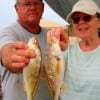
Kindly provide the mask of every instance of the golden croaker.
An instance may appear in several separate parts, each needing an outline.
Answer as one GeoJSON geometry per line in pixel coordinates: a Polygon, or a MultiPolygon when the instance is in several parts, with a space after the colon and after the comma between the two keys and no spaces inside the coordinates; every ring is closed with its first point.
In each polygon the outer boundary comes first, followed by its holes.
{"type": "Polygon", "coordinates": [[[38,87],[39,81],[39,77],[41,66],[41,56],[40,47],[38,41],[35,37],[31,37],[33,38],[29,39],[28,45],[31,52],[35,53],[36,55],[36,57],[31,59],[30,58],[30,63],[24,68],[23,72],[24,90],[26,91],[27,95],[27,100],[34,100],[34,97],[36,93],[38,87]]]}
{"type": "Polygon", "coordinates": [[[48,42],[46,50],[46,53],[44,59],[44,68],[46,76],[46,81],[50,92],[53,97],[53,100],[59,100],[61,99],[60,96],[62,89],[62,88],[64,85],[63,79],[64,77],[65,66],[64,61],[62,56],[62,52],[60,47],[59,45],[59,41],[54,37],[52,38],[48,41],[48,42]]]}

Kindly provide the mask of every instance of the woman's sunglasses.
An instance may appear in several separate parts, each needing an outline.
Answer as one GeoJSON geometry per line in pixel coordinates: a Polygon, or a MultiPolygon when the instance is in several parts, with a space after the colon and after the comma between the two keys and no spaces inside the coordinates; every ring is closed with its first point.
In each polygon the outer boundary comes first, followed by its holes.
{"type": "Polygon", "coordinates": [[[81,20],[85,21],[83,22],[87,22],[91,21],[92,17],[93,16],[87,15],[86,15],[82,17],[77,16],[79,17],[74,17],[73,15],[72,20],[74,24],[78,24],[80,21],[81,20]]]}

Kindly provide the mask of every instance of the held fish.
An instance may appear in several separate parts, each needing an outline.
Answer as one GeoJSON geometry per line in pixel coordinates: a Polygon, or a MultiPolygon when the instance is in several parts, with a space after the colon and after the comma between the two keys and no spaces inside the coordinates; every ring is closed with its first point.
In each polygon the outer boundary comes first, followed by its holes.
{"type": "Polygon", "coordinates": [[[60,96],[62,89],[64,86],[63,77],[64,79],[65,64],[62,56],[62,52],[60,47],[59,45],[59,41],[58,41],[55,37],[51,38],[47,45],[46,52],[44,59],[44,67],[46,78],[46,80],[51,96],[52,94],[53,100],[59,100],[61,99],[60,96]]]}
{"type": "Polygon", "coordinates": [[[38,87],[39,81],[39,76],[41,68],[41,54],[40,47],[38,41],[35,37],[31,37],[33,38],[29,39],[28,45],[31,52],[35,53],[36,55],[36,57],[31,59],[30,60],[29,64],[24,68],[23,73],[24,88],[25,92],[26,90],[27,96],[27,100],[34,100],[34,97],[36,93],[38,87]]]}

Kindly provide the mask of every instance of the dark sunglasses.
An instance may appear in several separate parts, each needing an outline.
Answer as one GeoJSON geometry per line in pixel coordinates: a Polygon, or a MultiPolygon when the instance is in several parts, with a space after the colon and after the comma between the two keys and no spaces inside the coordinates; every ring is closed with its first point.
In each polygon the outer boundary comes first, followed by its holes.
{"type": "Polygon", "coordinates": [[[74,24],[78,24],[80,21],[81,20],[85,21],[83,22],[87,22],[91,21],[92,17],[93,16],[87,15],[86,15],[82,17],[74,17],[73,15],[72,20],[74,24]]]}

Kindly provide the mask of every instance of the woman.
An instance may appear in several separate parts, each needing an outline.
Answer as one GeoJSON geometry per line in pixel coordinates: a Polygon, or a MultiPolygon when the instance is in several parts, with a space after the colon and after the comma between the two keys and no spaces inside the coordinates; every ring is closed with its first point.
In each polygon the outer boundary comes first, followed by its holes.
{"type": "MultiPolygon", "coordinates": [[[[67,19],[72,21],[73,27],[73,29],[77,36],[81,39],[79,42],[72,45],[68,45],[68,47],[66,51],[64,53],[64,57],[67,65],[67,69],[65,75],[65,82],[67,86],[66,92],[62,93],[62,100],[100,100],[100,39],[98,34],[98,30],[100,27],[100,10],[98,6],[91,0],[79,0],[74,6],[72,10],[67,17],[67,19]]],[[[48,36],[50,39],[49,35],[48,33],[48,36]]],[[[50,34],[52,33],[51,31],[50,34]]]]}
{"type": "Polygon", "coordinates": [[[73,45],[69,46],[67,50],[64,52],[64,56],[66,60],[67,65],[67,69],[65,81],[67,85],[67,89],[66,93],[63,93],[62,96],[62,100],[100,100],[100,76],[100,39],[98,34],[98,30],[100,27],[100,10],[98,6],[91,0],[79,0],[74,6],[71,12],[67,17],[68,19],[72,20],[73,25],[73,29],[76,34],[81,40],[81,41],[73,45]]]}

